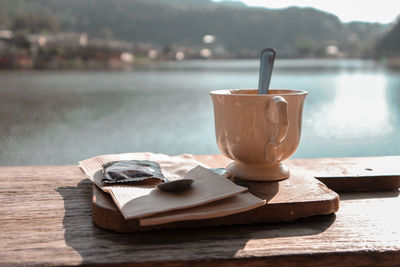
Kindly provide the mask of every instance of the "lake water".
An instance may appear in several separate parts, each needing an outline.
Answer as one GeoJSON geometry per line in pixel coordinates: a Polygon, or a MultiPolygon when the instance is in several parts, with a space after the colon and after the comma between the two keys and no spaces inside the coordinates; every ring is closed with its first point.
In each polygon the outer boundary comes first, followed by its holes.
{"type": "MultiPolygon", "coordinates": [[[[242,88],[256,88],[258,84],[258,60],[230,60],[226,61],[202,61],[164,62],[138,67],[130,71],[6,71],[0,72],[0,165],[76,164],[80,160],[100,154],[147,151],[171,154],[191,153],[196,154],[219,154],[215,139],[212,103],[208,92],[217,89],[242,88]]],[[[310,91],[304,106],[303,129],[301,143],[294,157],[332,157],[400,155],[400,73],[387,70],[382,66],[371,61],[355,60],[277,60],[270,87],[300,89],[310,91]]]]}

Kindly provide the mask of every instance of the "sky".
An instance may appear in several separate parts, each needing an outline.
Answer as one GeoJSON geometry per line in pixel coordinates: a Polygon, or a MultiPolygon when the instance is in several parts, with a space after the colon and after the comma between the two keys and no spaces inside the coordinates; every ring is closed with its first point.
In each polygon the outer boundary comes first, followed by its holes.
{"type": "MultiPolygon", "coordinates": [[[[390,23],[394,21],[400,13],[400,0],[233,0],[243,2],[249,6],[254,6],[272,8],[284,8],[290,6],[311,7],[334,14],[343,22],[356,21],[390,23]]],[[[218,1],[222,0],[213,0],[218,1]]]]}

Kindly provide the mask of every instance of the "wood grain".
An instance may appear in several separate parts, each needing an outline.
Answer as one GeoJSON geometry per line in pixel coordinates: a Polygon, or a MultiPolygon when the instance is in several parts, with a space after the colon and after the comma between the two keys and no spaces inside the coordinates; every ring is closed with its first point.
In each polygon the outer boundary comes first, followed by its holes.
{"type": "MultiPolygon", "coordinates": [[[[398,191],[351,193],[341,194],[341,206],[336,215],[315,217],[299,220],[293,223],[265,224],[225,227],[212,227],[197,229],[184,229],[122,234],[102,230],[92,225],[91,208],[91,184],[81,173],[77,166],[39,166],[35,167],[0,167],[0,266],[59,266],[84,264],[91,265],[120,265],[151,266],[156,264],[162,266],[179,266],[211,264],[225,266],[251,265],[256,266],[305,266],[400,266],[400,218],[398,214],[400,199],[398,191]]],[[[303,160],[298,159],[290,161],[293,166],[312,161],[316,167],[322,163],[335,162],[357,161],[357,159],[323,159],[303,160]]],[[[388,158],[398,160],[399,157],[388,158]]]]}

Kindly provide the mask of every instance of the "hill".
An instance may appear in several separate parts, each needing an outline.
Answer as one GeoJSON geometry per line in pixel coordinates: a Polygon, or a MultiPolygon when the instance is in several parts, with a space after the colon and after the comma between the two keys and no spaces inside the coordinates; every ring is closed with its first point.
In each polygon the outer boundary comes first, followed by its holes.
{"type": "Polygon", "coordinates": [[[399,57],[400,55],[400,18],[399,18],[396,24],[393,25],[393,26],[383,37],[377,44],[377,50],[380,56],[395,56],[399,57]]]}
{"type": "Polygon", "coordinates": [[[310,56],[323,56],[327,45],[334,45],[347,55],[357,57],[370,55],[376,40],[381,36],[385,29],[385,25],[357,22],[344,24],[334,15],[311,8],[290,8],[279,10],[273,10],[262,8],[251,8],[243,5],[226,2],[216,3],[206,0],[77,0],[62,1],[58,0],[1,0],[0,5],[0,26],[18,31],[38,32],[49,31],[62,31],[87,32],[91,37],[111,38],[141,43],[149,43],[160,46],[178,45],[193,47],[203,46],[202,37],[207,34],[215,35],[218,41],[213,45],[235,56],[245,56],[258,55],[258,51],[265,47],[274,47],[278,49],[281,56],[291,57],[310,56]]]}

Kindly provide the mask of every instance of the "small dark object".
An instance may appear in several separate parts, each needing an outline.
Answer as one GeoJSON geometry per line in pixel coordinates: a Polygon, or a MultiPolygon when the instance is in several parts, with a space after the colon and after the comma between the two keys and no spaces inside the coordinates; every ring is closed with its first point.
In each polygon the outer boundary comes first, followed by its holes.
{"type": "Polygon", "coordinates": [[[115,184],[133,182],[137,182],[152,178],[158,179],[164,181],[168,180],[162,174],[160,165],[156,162],[145,160],[125,160],[121,161],[117,161],[109,162],[103,165],[103,173],[102,184],[115,184]]]}
{"type": "Polygon", "coordinates": [[[167,181],[163,183],[157,184],[157,187],[162,190],[164,191],[173,192],[177,192],[182,191],[188,188],[193,182],[193,180],[191,179],[178,179],[180,180],[167,181]]]}

